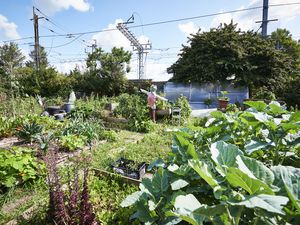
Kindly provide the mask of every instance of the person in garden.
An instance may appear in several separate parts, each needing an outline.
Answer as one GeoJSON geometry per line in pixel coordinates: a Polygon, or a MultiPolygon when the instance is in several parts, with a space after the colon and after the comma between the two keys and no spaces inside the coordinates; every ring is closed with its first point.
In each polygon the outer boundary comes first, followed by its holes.
{"type": "Polygon", "coordinates": [[[168,101],[169,100],[156,94],[157,88],[157,86],[156,85],[152,85],[150,86],[150,90],[149,92],[143,89],[139,89],[144,93],[147,94],[147,99],[149,111],[150,118],[151,118],[154,123],[156,120],[156,100],[157,98],[164,101],[168,101]]]}

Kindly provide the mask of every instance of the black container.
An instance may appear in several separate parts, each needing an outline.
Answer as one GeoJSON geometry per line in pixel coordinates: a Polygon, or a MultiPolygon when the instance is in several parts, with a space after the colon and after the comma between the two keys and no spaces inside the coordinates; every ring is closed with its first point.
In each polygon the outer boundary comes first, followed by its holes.
{"type": "Polygon", "coordinates": [[[61,109],[60,106],[47,106],[45,110],[51,115],[53,115],[59,113],[61,109]]]}
{"type": "Polygon", "coordinates": [[[127,159],[123,158],[118,159],[118,160],[111,164],[113,171],[121,175],[135,179],[139,180],[139,179],[143,177],[146,171],[146,164],[145,162],[138,164],[132,160],[127,159]]]}

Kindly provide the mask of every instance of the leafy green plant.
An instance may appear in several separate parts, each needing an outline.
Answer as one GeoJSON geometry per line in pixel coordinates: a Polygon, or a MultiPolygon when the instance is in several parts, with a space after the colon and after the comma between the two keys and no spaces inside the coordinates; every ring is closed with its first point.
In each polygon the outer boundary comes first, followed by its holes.
{"type": "Polygon", "coordinates": [[[10,119],[6,117],[0,117],[0,138],[5,137],[9,137],[13,135],[14,131],[13,123],[12,119],[10,119]]]}
{"type": "Polygon", "coordinates": [[[205,100],[204,98],[204,103],[208,108],[212,105],[213,101],[211,98],[206,98],[205,100]]]}
{"type": "Polygon", "coordinates": [[[100,134],[100,138],[104,139],[110,142],[113,142],[117,140],[118,138],[118,136],[116,132],[112,130],[105,130],[100,134]]]}
{"type": "Polygon", "coordinates": [[[142,132],[147,132],[151,131],[153,127],[153,123],[151,122],[148,114],[148,110],[146,100],[147,99],[143,96],[136,95],[122,94],[119,98],[119,104],[114,113],[117,115],[121,116],[129,120],[128,123],[128,128],[133,131],[142,132]]]}
{"type": "Polygon", "coordinates": [[[293,194],[289,195],[289,192],[293,190],[293,184],[298,182],[300,173],[300,169],[290,167],[278,166],[268,168],[260,162],[246,156],[234,145],[226,143],[222,141],[214,143],[210,146],[209,156],[204,159],[199,157],[193,145],[186,140],[181,136],[177,136],[178,145],[173,145],[173,160],[167,162],[167,168],[159,167],[152,179],[144,178],[140,186],[140,191],[134,193],[126,198],[120,205],[126,207],[134,205],[136,210],[135,216],[141,221],[147,223],[166,224],[164,223],[177,224],[184,220],[191,224],[201,224],[209,222],[213,224],[227,223],[230,224],[250,224],[265,223],[270,220],[275,221],[276,224],[286,224],[287,221],[294,221],[300,214],[297,208],[300,204],[295,201],[299,197],[293,194]],[[281,183],[288,183],[290,186],[286,190],[281,183]],[[280,194],[275,192],[281,188],[280,194]]]}
{"type": "Polygon", "coordinates": [[[266,86],[262,86],[252,92],[254,93],[252,97],[252,98],[256,99],[267,100],[276,100],[276,98],[275,94],[271,91],[266,86]]]}
{"type": "Polygon", "coordinates": [[[31,142],[33,141],[35,136],[43,132],[43,126],[40,125],[35,122],[31,122],[33,123],[28,123],[24,124],[21,128],[17,130],[16,135],[20,138],[24,139],[27,142],[33,143],[31,142]]]}
{"type": "Polygon", "coordinates": [[[178,224],[184,221],[191,224],[288,224],[298,224],[300,217],[298,187],[300,177],[299,160],[295,167],[279,165],[286,163],[290,156],[296,157],[299,151],[300,128],[299,123],[300,113],[289,113],[277,103],[266,104],[262,102],[245,102],[252,107],[244,112],[228,113],[214,112],[211,118],[206,122],[205,127],[183,129],[176,134],[173,140],[172,151],[166,161],[153,164],[157,169],[152,179],[143,179],[139,191],[128,196],[120,205],[124,207],[134,206],[136,212],[134,216],[142,222],[151,224],[178,224]]]}
{"type": "Polygon", "coordinates": [[[48,133],[44,134],[39,134],[34,137],[35,140],[39,143],[40,147],[41,150],[45,153],[47,152],[51,142],[52,141],[56,138],[55,137],[53,133],[48,133]]]}
{"type": "Polygon", "coordinates": [[[60,148],[67,151],[74,151],[78,149],[82,149],[85,145],[86,139],[84,136],[80,136],[73,134],[68,134],[70,135],[62,136],[61,137],[59,141],[60,148]]]}
{"type": "Polygon", "coordinates": [[[235,112],[239,110],[236,104],[228,104],[226,108],[226,112],[235,112]]]}
{"type": "Polygon", "coordinates": [[[9,188],[24,182],[29,182],[35,180],[39,175],[43,174],[45,169],[44,164],[38,162],[36,158],[32,149],[25,148],[21,147],[14,147],[10,150],[4,149],[0,149],[0,187],[5,187],[9,188]]]}
{"type": "Polygon", "coordinates": [[[175,105],[176,106],[178,106],[181,110],[181,117],[184,119],[188,119],[192,111],[188,101],[186,97],[182,95],[176,100],[175,105]]]}
{"type": "Polygon", "coordinates": [[[228,91],[221,91],[221,96],[218,98],[219,100],[228,101],[230,100],[228,96],[227,95],[229,94],[228,91]]]}

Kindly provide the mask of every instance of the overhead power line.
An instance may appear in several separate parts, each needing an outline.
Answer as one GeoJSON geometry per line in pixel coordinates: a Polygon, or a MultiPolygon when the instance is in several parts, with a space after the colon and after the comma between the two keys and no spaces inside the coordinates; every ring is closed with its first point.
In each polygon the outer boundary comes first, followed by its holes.
{"type": "MultiPolygon", "coordinates": [[[[261,9],[264,7],[262,6],[255,6],[257,7],[252,7],[241,9],[227,11],[216,13],[206,14],[192,17],[188,17],[176,19],[161,21],[144,24],[138,25],[128,26],[128,28],[133,28],[151,26],[164,24],[183,21],[187,20],[191,20],[210,17],[227,14],[233,13],[237,13],[241,12],[254,10],[261,9]]],[[[43,35],[39,36],[42,38],[53,37],[62,37],[66,36],[90,34],[103,32],[107,32],[119,30],[116,28],[112,28],[110,29],[98,30],[82,32],[71,33],[63,34],[47,35],[43,35]]],[[[292,3],[286,3],[272,4],[268,6],[270,7],[279,7],[283,6],[300,5],[300,2],[294,2],[292,3]]],[[[2,42],[9,42],[30,39],[35,38],[31,36],[32,37],[27,37],[16,39],[6,40],[2,42]]]]}

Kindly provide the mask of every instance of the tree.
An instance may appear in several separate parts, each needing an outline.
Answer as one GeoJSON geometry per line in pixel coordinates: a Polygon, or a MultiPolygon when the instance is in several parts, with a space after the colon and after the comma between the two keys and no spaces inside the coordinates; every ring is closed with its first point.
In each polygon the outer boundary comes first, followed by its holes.
{"type": "Polygon", "coordinates": [[[300,64],[300,45],[297,41],[293,39],[291,33],[287,29],[283,29],[279,28],[277,30],[271,33],[271,39],[273,39],[275,41],[276,45],[275,45],[277,50],[278,49],[284,52],[289,55],[299,64],[300,64]]]}
{"type": "Polygon", "coordinates": [[[272,39],[263,39],[256,33],[252,31],[243,32],[237,28],[237,24],[221,24],[218,28],[214,28],[207,32],[199,32],[187,40],[190,45],[183,46],[179,58],[172,66],[168,68],[168,72],[173,74],[173,80],[183,82],[192,81],[198,83],[215,82],[217,81],[224,82],[230,77],[236,77],[233,81],[236,85],[246,85],[252,88],[261,86],[265,86],[274,91],[283,87],[286,78],[295,68],[294,62],[291,57],[274,48],[275,44],[272,39]]]}
{"type": "MultiPolygon", "coordinates": [[[[40,46],[38,47],[39,51],[39,64],[40,62],[39,66],[40,68],[44,68],[48,67],[49,63],[48,64],[47,52],[46,52],[44,47],[42,46],[40,46]]],[[[26,62],[26,66],[34,68],[35,66],[35,61],[36,53],[35,49],[31,51],[29,55],[31,59],[32,60],[30,60],[26,62]]]]}
{"type": "Polygon", "coordinates": [[[296,66],[295,70],[291,73],[285,84],[285,88],[280,92],[280,96],[290,105],[296,106],[296,105],[300,106],[300,45],[297,41],[293,39],[291,34],[288,30],[284,29],[277,29],[276,31],[272,32],[271,37],[275,42],[276,43],[275,47],[283,53],[291,57],[296,65],[296,66]]]}
{"type": "Polygon", "coordinates": [[[89,70],[85,73],[83,77],[80,77],[82,86],[84,87],[84,91],[88,93],[95,92],[101,95],[105,95],[110,96],[118,95],[124,91],[127,82],[125,69],[125,65],[129,63],[131,58],[131,52],[126,51],[122,48],[118,48],[114,47],[110,52],[106,52],[100,48],[96,48],[95,51],[89,54],[86,62],[89,70]]]}
{"type": "Polygon", "coordinates": [[[6,92],[10,92],[10,95],[13,95],[15,87],[16,89],[17,87],[16,76],[15,71],[16,69],[21,67],[22,66],[25,59],[25,57],[22,53],[17,44],[10,42],[9,44],[5,44],[2,46],[0,46],[0,79],[1,83],[0,85],[2,90],[6,92]]]}

